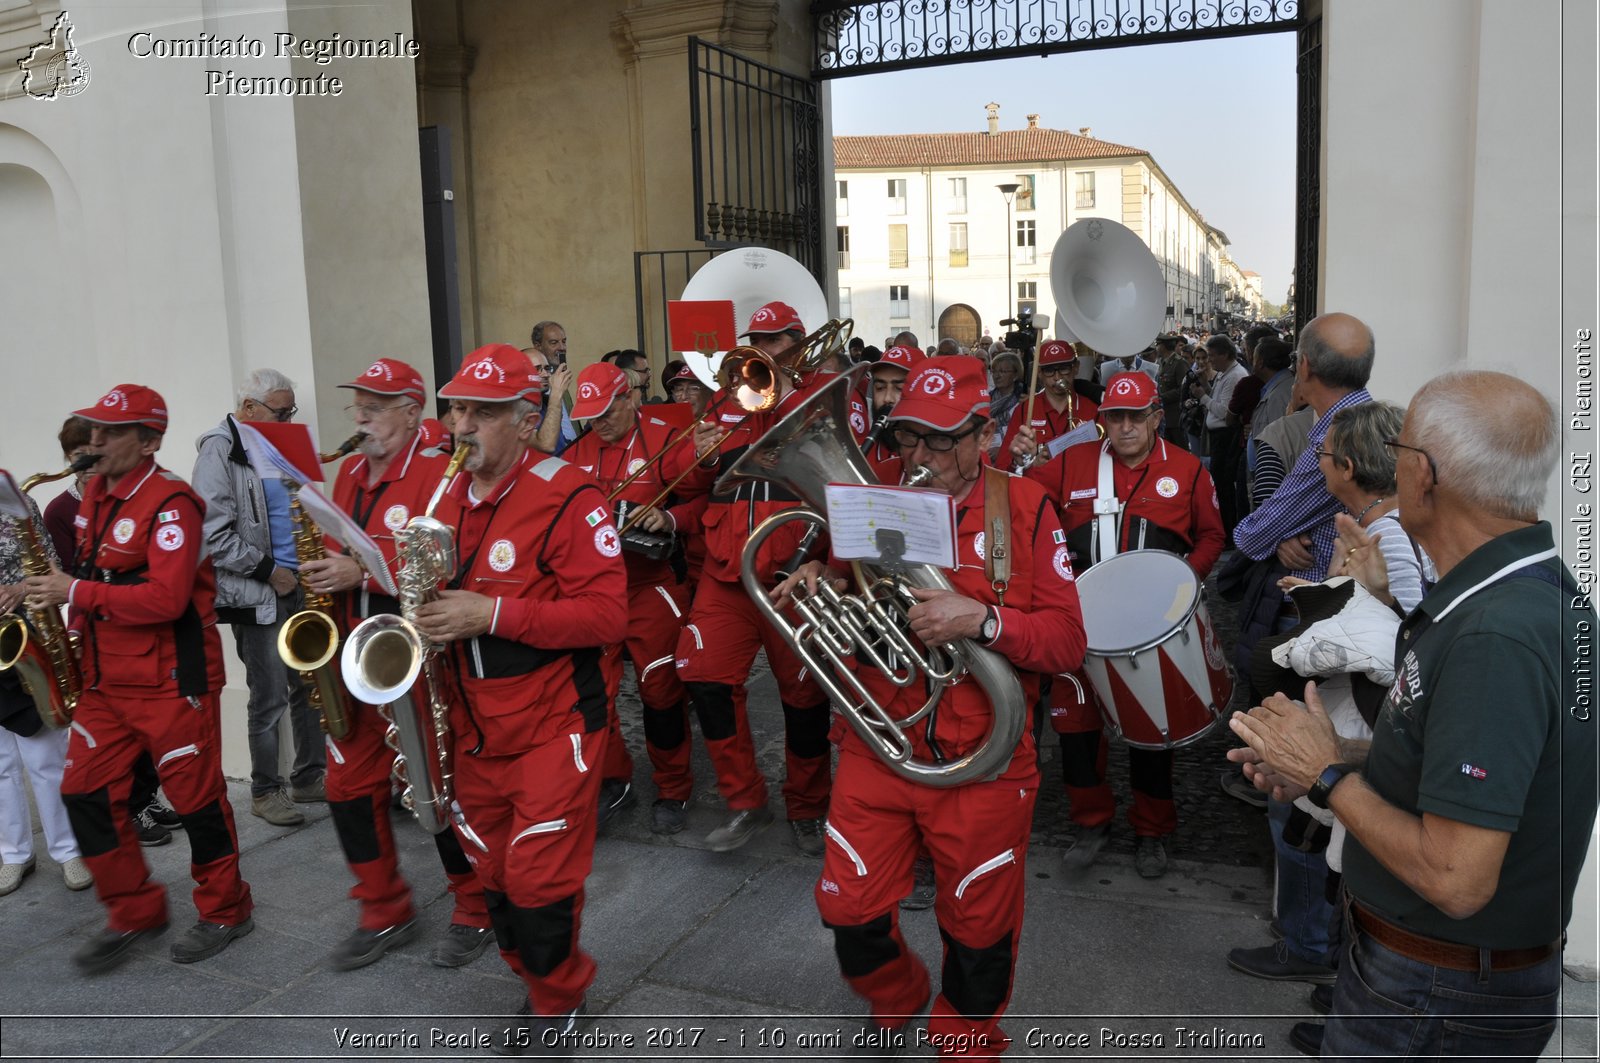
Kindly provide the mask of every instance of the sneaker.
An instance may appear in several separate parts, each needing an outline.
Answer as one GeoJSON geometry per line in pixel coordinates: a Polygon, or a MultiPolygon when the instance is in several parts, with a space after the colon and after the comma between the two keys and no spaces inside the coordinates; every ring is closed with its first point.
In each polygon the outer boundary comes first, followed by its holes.
{"type": "Polygon", "coordinates": [[[650,829],[654,834],[671,835],[679,833],[684,830],[687,824],[687,801],[659,798],[653,803],[650,829]]]}
{"type": "Polygon", "coordinates": [[[1092,827],[1080,827],[1075,839],[1063,853],[1062,862],[1065,870],[1073,872],[1083,871],[1093,864],[1098,854],[1108,840],[1110,827],[1109,822],[1092,827]]]}
{"type": "Polygon", "coordinates": [[[21,863],[8,863],[0,866],[0,896],[6,895],[16,891],[20,886],[24,878],[35,870],[36,860],[35,856],[31,856],[21,863]]]}
{"type": "Polygon", "coordinates": [[[1235,768],[1221,772],[1220,785],[1224,793],[1243,802],[1258,808],[1267,808],[1268,795],[1258,790],[1235,768]]]}
{"type": "Polygon", "coordinates": [[[199,921],[174,942],[170,950],[172,961],[179,963],[191,963],[206,959],[219,953],[232,941],[247,935],[254,930],[253,918],[246,917],[243,922],[231,926],[203,921],[199,921]]]}
{"type": "Polygon", "coordinates": [[[1290,951],[1286,942],[1280,941],[1272,945],[1249,949],[1232,949],[1226,958],[1230,967],[1253,977],[1277,981],[1299,981],[1330,985],[1335,981],[1335,971],[1332,967],[1300,959],[1290,951]]]}
{"type": "Polygon", "coordinates": [[[820,856],[824,853],[825,841],[823,822],[820,818],[790,820],[789,824],[796,847],[801,854],[808,856],[820,856]]]}
{"type": "Polygon", "coordinates": [[[134,823],[140,845],[147,847],[154,847],[168,844],[172,839],[170,830],[156,821],[148,808],[134,816],[134,823]]]}
{"type": "Polygon", "coordinates": [[[305,817],[292,803],[287,793],[280,789],[252,798],[252,814],[274,825],[283,826],[297,826],[305,823],[305,817]]]}
{"type": "Polygon", "coordinates": [[[157,824],[170,830],[182,829],[183,825],[182,817],[171,808],[162,803],[159,798],[155,798],[146,806],[145,813],[157,824]]]}
{"type": "Polygon", "coordinates": [[[538,1016],[531,1014],[531,1005],[525,1002],[512,1022],[507,1025],[502,1036],[490,1042],[490,1049],[495,1055],[533,1057],[570,1060],[573,1054],[577,1021],[585,1013],[585,1004],[581,1003],[571,1011],[551,1016],[538,1016]]]}
{"type": "Polygon", "coordinates": [[[1160,838],[1140,836],[1135,855],[1135,867],[1140,876],[1147,879],[1155,879],[1163,876],[1167,870],[1168,859],[1164,844],[1160,838]]]}
{"type": "Polygon", "coordinates": [[[292,786],[289,795],[294,803],[325,803],[327,799],[324,778],[319,777],[313,783],[303,786],[292,786]]]}
{"type": "Polygon", "coordinates": [[[900,909],[916,911],[928,909],[934,904],[936,894],[933,863],[930,857],[921,856],[915,859],[913,866],[914,885],[911,893],[899,902],[900,909]]]}
{"type": "Polygon", "coordinates": [[[480,928],[457,924],[451,924],[430,955],[430,960],[433,965],[444,967],[460,967],[471,963],[481,955],[494,938],[494,931],[489,928],[480,928]]]}
{"type": "Polygon", "coordinates": [[[80,857],[74,857],[61,866],[64,882],[69,890],[80,891],[93,885],[93,876],[85,861],[80,857]]]}
{"type": "Polygon", "coordinates": [[[618,779],[602,780],[599,797],[597,819],[597,830],[602,829],[619,814],[626,809],[633,807],[637,801],[631,782],[618,779]]]}
{"type": "Polygon", "coordinates": [[[413,919],[378,930],[358,929],[338,944],[329,956],[329,964],[333,969],[343,971],[353,970],[377,962],[390,948],[409,942],[415,934],[417,920],[413,919]]]}
{"type": "Polygon", "coordinates": [[[774,818],[772,812],[765,805],[758,808],[733,811],[724,823],[707,834],[704,840],[708,848],[717,852],[732,851],[744,845],[752,836],[771,824],[774,818]]]}
{"type": "Polygon", "coordinates": [[[95,974],[108,970],[121,962],[133,945],[143,938],[157,936],[167,930],[167,922],[155,927],[124,932],[119,932],[108,929],[102,930],[73,956],[74,965],[84,974],[95,974]]]}
{"type": "Polygon", "coordinates": [[[1320,1058],[1325,1029],[1322,1023],[1298,1022],[1291,1027],[1289,1038],[1292,1045],[1305,1055],[1315,1058],[1320,1058]]]}
{"type": "Polygon", "coordinates": [[[1333,983],[1320,983],[1315,986],[1309,995],[1308,1002],[1313,1011],[1325,1015],[1330,1014],[1333,1002],[1334,988],[1333,983]]]}

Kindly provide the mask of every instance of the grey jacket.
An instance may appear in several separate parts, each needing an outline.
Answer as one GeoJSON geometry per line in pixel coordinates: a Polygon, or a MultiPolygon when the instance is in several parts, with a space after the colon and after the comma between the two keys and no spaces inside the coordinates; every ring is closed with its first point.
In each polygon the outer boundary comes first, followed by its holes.
{"type": "Polygon", "coordinates": [[[214,563],[217,581],[216,607],[223,622],[270,624],[276,620],[277,596],[268,581],[274,568],[265,495],[260,479],[248,460],[231,414],[217,426],[203,434],[196,442],[198,454],[190,482],[206,503],[204,529],[207,550],[214,563]]]}

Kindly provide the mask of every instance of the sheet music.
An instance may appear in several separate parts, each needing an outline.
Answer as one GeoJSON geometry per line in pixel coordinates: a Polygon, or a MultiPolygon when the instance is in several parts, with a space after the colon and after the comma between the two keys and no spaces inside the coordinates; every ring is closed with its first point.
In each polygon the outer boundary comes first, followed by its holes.
{"type": "Polygon", "coordinates": [[[1080,443],[1094,441],[1098,435],[1096,423],[1092,421],[1086,421],[1080,423],[1077,427],[1051,441],[1047,445],[1049,457],[1053,458],[1057,456],[1070,446],[1080,443]]]}
{"type": "Polygon", "coordinates": [[[879,532],[898,533],[904,540],[903,562],[932,564],[945,569],[956,568],[956,514],[954,498],[944,492],[925,489],[875,485],[830,484],[825,487],[828,527],[835,557],[850,560],[877,560],[882,556],[879,547],[879,532]]]}
{"type": "Polygon", "coordinates": [[[296,490],[302,507],[324,533],[335,540],[360,562],[389,596],[398,597],[399,590],[378,545],[352,517],[342,511],[313,485],[304,483],[296,490]]]}

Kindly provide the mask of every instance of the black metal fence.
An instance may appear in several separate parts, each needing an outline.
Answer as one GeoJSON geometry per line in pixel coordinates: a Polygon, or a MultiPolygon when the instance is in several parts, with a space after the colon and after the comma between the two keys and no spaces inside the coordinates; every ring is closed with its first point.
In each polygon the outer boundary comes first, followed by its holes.
{"type": "Polygon", "coordinates": [[[1297,65],[1298,98],[1297,141],[1296,245],[1294,281],[1294,318],[1297,338],[1306,322],[1316,315],[1318,302],[1320,219],[1320,178],[1322,59],[1322,24],[1320,18],[1302,27],[1298,32],[1297,65]]]}

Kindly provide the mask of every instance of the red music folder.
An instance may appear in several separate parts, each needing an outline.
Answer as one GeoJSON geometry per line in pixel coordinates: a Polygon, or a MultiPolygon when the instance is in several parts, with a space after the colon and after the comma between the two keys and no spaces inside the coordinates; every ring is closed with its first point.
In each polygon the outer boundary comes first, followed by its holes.
{"type": "Polygon", "coordinates": [[[323,481],[322,465],[308,425],[301,423],[251,421],[247,423],[261,433],[274,448],[306,478],[300,482],[323,481]]]}
{"type": "Polygon", "coordinates": [[[696,351],[706,353],[731,350],[737,343],[733,300],[673,300],[668,302],[669,333],[672,350],[676,352],[696,351]]]}

